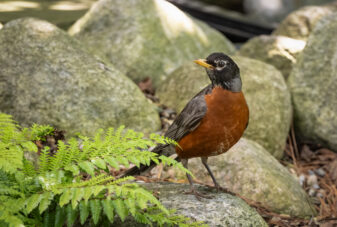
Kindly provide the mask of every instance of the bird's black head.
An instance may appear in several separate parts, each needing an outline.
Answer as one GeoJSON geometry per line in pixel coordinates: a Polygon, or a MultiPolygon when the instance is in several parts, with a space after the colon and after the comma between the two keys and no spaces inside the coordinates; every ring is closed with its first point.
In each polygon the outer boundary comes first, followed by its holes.
{"type": "Polygon", "coordinates": [[[196,61],[194,62],[206,68],[207,73],[211,81],[213,86],[220,86],[228,90],[235,92],[240,92],[242,86],[239,67],[237,65],[230,57],[222,53],[212,53],[205,59],[194,60],[196,61]]]}

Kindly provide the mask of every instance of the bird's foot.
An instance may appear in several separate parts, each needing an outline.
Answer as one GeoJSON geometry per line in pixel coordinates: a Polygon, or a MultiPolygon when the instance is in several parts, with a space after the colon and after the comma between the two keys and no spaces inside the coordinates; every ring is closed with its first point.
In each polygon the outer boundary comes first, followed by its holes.
{"type": "Polygon", "coordinates": [[[193,188],[189,191],[185,191],[184,194],[193,194],[200,202],[201,200],[201,198],[211,199],[215,197],[208,195],[207,195],[197,191],[197,190],[193,188]]]}

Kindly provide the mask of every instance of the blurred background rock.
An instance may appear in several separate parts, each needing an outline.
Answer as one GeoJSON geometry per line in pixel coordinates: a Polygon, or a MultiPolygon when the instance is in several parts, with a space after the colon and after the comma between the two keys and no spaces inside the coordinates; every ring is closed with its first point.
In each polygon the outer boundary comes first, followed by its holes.
{"type": "MultiPolygon", "coordinates": [[[[257,35],[270,33],[289,13],[304,6],[311,5],[320,5],[334,2],[331,0],[219,0],[168,0],[184,11],[199,19],[203,20],[223,33],[233,42],[242,42],[257,35]]],[[[62,0],[0,0],[0,22],[4,24],[12,20],[23,17],[33,17],[46,20],[66,30],[78,19],[83,16],[96,0],[74,0],[70,1],[62,0]]]]}

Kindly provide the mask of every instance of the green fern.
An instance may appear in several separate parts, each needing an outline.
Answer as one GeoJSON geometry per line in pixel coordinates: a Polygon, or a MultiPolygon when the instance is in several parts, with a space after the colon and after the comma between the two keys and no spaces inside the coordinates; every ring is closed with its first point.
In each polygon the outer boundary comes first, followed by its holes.
{"type": "Polygon", "coordinates": [[[32,160],[28,158],[29,154],[37,152],[37,146],[31,141],[42,140],[48,135],[52,135],[53,129],[49,126],[34,125],[30,128],[21,129],[10,116],[0,113],[0,226],[37,226],[41,225],[50,226],[71,226],[76,223],[97,225],[114,222],[116,215],[123,221],[131,215],[138,222],[151,225],[155,222],[159,225],[201,226],[203,223],[193,223],[187,218],[175,215],[173,211],[167,210],[151,193],[132,181],[133,177],[116,178],[110,174],[111,170],[119,170],[120,166],[141,165],[148,165],[152,162],[175,166],[187,172],[181,164],[172,159],[149,152],[148,148],[154,146],[158,143],[168,143],[177,145],[175,141],[153,134],[146,140],[143,134],[128,130],[121,127],[115,130],[111,128],[105,133],[100,129],[93,138],[81,136],[77,139],[69,139],[67,143],[59,141],[56,154],[51,154],[47,146],[40,150],[38,160],[32,160]]]}

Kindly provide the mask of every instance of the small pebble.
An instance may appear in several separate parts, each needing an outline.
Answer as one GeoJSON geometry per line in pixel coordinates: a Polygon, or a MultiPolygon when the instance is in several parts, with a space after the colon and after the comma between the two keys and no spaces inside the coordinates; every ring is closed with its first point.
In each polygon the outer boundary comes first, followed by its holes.
{"type": "Polygon", "coordinates": [[[318,168],[320,169],[315,170],[316,174],[321,177],[324,177],[326,173],[322,168],[318,168]]]}
{"type": "Polygon", "coordinates": [[[308,174],[311,175],[315,175],[314,171],[310,170],[308,170],[308,174]]]}
{"type": "Polygon", "coordinates": [[[316,191],[314,189],[310,188],[309,193],[308,191],[309,196],[315,196],[316,191]]]}
{"type": "Polygon", "coordinates": [[[323,189],[319,189],[317,193],[317,197],[323,198],[325,194],[325,190],[323,189]]]}
{"type": "Polygon", "coordinates": [[[309,175],[307,179],[307,184],[310,186],[316,184],[317,184],[317,176],[315,175],[309,175]]]}
{"type": "Polygon", "coordinates": [[[314,185],[313,183],[312,188],[316,190],[320,189],[320,187],[317,183],[315,184],[314,185]]]}
{"type": "Polygon", "coordinates": [[[305,175],[301,174],[299,177],[299,183],[302,187],[303,186],[305,179],[305,175]]]}

